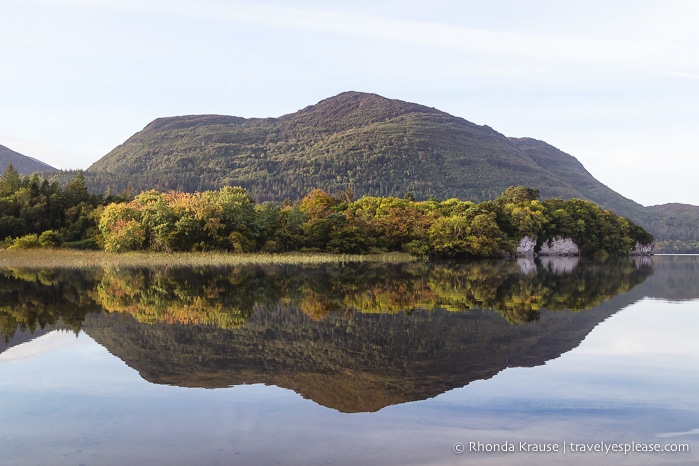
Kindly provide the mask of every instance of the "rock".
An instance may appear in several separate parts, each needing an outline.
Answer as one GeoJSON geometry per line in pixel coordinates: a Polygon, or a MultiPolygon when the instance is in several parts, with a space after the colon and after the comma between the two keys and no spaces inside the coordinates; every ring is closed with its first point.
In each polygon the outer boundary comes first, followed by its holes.
{"type": "Polygon", "coordinates": [[[534,256],[535,253],[536,239],[530,238],[529,236],[525,236],[517,245],[517,257],[525,257],[534,256]]]}
{"type": "MultiPolygon", "coordinates": [[[[518,244],[516,250],[517,257],[521,257],[530,258],[538,255],[543,256],[580,256],[580,250],[576,243],[570,238],[556,237],[543,243],[539,252],[535,251],[537,240],[525,235],[518,244]]],[[[652,256],[655,245],[655,241],[649,244],[642,244],[637,241],[634,249],[629,252],[629,256],[652,256]]]]}
{"type": "Polygon", "coordinates": [[[566,238],[556,237],[553,239],[543,243],[539,252],[539,255],[550,256],[578,256],[580,252],[579,248],[571,238],[566,238]]]}
{"type": "Polygon", "coordinates": [[[655,246],[655,242],[648,244],[642,244],[637,241],[634,249],[629,252],[629,255],[634,256],[648,256],[652,255],[655,246]]]}

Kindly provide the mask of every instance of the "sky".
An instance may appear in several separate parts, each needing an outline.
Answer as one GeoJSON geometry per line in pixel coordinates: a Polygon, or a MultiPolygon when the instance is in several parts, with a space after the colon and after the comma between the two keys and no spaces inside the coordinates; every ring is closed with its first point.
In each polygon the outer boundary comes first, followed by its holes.
{"type": "Polygon", "coordinates": [[[678,202],[699,205],[699,190],[694,188],[699,167],[699,53],[699,2],[691,0],[597,0],[575,1],[545,0],[359,0],[330,2],[317,0],[2,0],[0,38],[0,144],[63,169],[85,169],[157,117],[193,114],[221,114],[248,117],[275,117],[293,112],[345,91],[362,91],[434,107],[509,136],[540,139],[574,156],[599,180],[621,194],[644,205],[678,202]]]}

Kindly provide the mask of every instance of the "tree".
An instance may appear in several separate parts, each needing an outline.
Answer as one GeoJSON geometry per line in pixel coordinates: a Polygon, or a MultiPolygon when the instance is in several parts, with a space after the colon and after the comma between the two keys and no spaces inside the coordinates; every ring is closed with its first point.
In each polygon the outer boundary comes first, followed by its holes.
{"type": "Polygon", "coordinates": [[[177,219],[173,209],[168,202],[163,194],[155,190],[151,190],[140,193],[130,204],[140,212],[138,217],[141,225],[144,229],[148,248],[157,251],[172,251],[173,247],[175,226],[177,219]]]}
{"type": "Polygon", "coordinates": [[[221,234],[228,235],[232,232],[238,232],[249,240],[254,241],[256,237],[260,235],[259,226],[255,224],[256,218],[255,203],[246,190],[241,187],[235,187],[227,186],[215,191],[208,191],[204,193],[204,197],[209,201],[221,208],[221,213],[220,220],[223,226],[221,234]]]}
{"type": "Polygon", "coordinates": [[[312,223],[326,217],[332,213],[334,208],[339,202],[337,199],[329,195],[326,191],[319,189],[315,189],[301,200],[300,208],[306,217],[308,222],[312,223]]]}
{"type": "Polygon", "coordinates": [[[79,170],[75,178],[69,182],[67,184],[64,190],[64,194],[67,200],[70,205],[76,205],[80,203],[89,201],[90,197],[85,180],[83,171],[79,170]]]}
{"type": "Polygon", "coordinates": [[[4,173],[0,178],[0,196],[8,196],[14,193],[20,188],[21,184],[21,179],[18,172],[17,172],[12,163],[9,163],[6,168],[4,173]]]}
{"type": "Polygon", "coordinates": [[[517,205],[522,204],[528,204],[532,201],[538,200],[540,196],[539,190],[535,188],[529,188],[522,186],[510,186],[499,196],[495,199],[495,203],[501,206],[509,204],[513,204],[517,205]]]}
{"type": "Polygon", "coordinates": [[[475,208],[465,216],[456,215],[437,219],[430,229],[431,253],[438,257],[502,257],[514,253],[514,245],[499,228],[495,220],[496,216],[495,212],[478,212],[475,208]]]}
{"type": "Polygon", "coordinates": [[[142,248],[146,238],[145,230],[139,220],[138,210],[129,204],[121,203],[114,203],[105,207],[100,217],[99,224],[99,229],[103,237],[105,250],[111,252],[120,252],[132,250],[137,250],[142,248]]]}

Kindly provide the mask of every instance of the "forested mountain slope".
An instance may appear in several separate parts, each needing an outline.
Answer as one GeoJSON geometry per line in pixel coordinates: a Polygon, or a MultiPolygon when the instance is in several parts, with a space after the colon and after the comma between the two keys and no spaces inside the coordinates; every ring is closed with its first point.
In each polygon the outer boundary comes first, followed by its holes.
{"type": "Polygon", "coordinates": [[[576,159],[542,142],[529,139],[510,139],[486,126],[480,126],[428,107],[364,93],[347,92],[291,114],[277,118],[253,119],[212,115],[174,117],[157,119],[91,166],[88,171],[128,177],[136,191],[147,188],[194,190],[215,189],[224,185],[241,185],[257,200],[298,199],[317,187],[333,193],[351,186],[358,195],[403,196],[410,192],[416,199],[457,197],[474,201],[493,199],[509,186],[518,185],[537,187],[543,197],[577,197],[637,211],[641,206],[619,195],[594,179],[576,159]]]}

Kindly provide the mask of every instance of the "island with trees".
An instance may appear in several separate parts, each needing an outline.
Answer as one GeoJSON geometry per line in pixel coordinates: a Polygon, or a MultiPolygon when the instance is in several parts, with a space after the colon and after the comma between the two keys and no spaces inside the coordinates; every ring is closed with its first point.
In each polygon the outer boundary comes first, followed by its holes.
{"type": "Polygon", "coordinates": [[[82,172],[64,186],[35,175],[22,177],[10,165],[0,179],[0,237],[7,249],[52,248],[101,249],[112,252],[135,251],[210,251],[282,253],[294,251],[363,254],[397,251],[436,258],[487,258],[516,256],[518,243],[525,237],[534,242],[537,253],[545,243],[560,238],[570,239],[585,256],[627,255],[640,246],[652,245],[654,237],[630,220],[585,200],[539,199],[538,189],[517,186],[509,188],[493,200],[478,203],[456,199],[416,201],[408,192],[403,198],[367,196],[356,197],[350,186],[342,192],[333,195],[317,188],[298,201],[256,203],[244,188],[227,186],[216,190],[193,192],[147,190],[134,196],[89,194],[82,172]]]}

